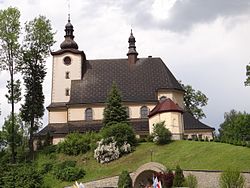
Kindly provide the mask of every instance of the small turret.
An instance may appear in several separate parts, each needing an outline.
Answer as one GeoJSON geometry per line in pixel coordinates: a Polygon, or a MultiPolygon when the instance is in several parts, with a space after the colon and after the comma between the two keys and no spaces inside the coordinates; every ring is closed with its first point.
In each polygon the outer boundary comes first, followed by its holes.
{"type": "Polygon", "coordinates": [[[60,49],[78,49],[78,45],[77,44],[74,40],[73,30],[74,32],[73,26],[70,21],[70,14],[68,17],[68,22],[65,26],[65,40],[61,43],[60,47],[62,48],[60,49]]]}
{"type": "Polygon", "coordinates": [[[131,33],[128,41],[129,45],[129,50],[127,54],[128,58],[128,63],[131,64],[135,64],[137,60],[138,52],[137,54],[135,43],[136,41],[134,36],[133,35],[132,30],[131,28],[131,33]]]}

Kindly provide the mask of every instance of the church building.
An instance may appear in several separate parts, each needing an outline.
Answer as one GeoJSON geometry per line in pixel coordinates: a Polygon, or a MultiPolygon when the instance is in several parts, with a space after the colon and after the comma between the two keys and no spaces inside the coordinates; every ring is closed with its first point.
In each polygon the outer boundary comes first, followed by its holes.
{"type": "Polygon", "coordinates": [[[47,108],[49,114],[48,125],[41,130],[37,135],[44,136],[49,132],[52,137],[53,144],[57,144],[68,134],[74,132],[84,133],[88,131],[99,131],[102,127],[103,113],[107,96],[111,88],[113,82],[115,82],[121,94],[123,104],[126,108],[129,120],[138,138],[139,137],[144,137],[152,133],[153,125],[159,122],[165,121],[165,126],[172,132],[172,139],[176,140],[195,137],[212,139],[214,128],[210,127],[195,119],[192,115],[185,111],[183,99],[185,92],[180,84],[164,63],[161,58],[149,56],[145,58],[139,57],[135,45],[136,41],[132,31],[128,40],[129,45],[127,54],[127,58],[115,59],[106,59],[90,60],[86,58],[84,51],[79,50],[77,44],[74,40],[73,27],[69,19],[65,27],[65,38],[60,46],[61,50],[51,52],[53,57],[52,80],[51,103],[47,108]]]}

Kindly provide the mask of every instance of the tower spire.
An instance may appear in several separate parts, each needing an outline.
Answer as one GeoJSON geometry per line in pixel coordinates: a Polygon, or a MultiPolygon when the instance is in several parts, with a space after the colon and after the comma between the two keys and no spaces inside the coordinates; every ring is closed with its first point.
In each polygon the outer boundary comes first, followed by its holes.
{"type": "Polygon", "coordinates": [[[128,58],[128,62],[131,64],[135,64],[137,60],[138,52],[137,54],[135,43],[136,41],[134,36],[133,35],[132,28],[131,31],[130,36],[128,40],[129,45],[128,49],[129,47],[129,50],[127,54],[128,58]]]}
{"type": "Polygon", "coordinates": [[[69,0],[68,1],[68,21],[66,25],[65,26],[65,37],[64,35],[65,40],[61,43],[60,47],[62,48],[60,49],[67,49],[69,48],[78,49],[78,45],[77,44],[74,40],[74,36],[73,33],[74,31],[72,23],[71,25],[70,14],[70,5],[69,0]]]}

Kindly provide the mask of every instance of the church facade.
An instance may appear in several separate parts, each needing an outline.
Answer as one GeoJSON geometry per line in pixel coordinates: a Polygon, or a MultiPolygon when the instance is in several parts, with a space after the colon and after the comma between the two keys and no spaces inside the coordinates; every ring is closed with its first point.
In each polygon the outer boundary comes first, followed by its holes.
{"type": "Polygon", "coordinates": [[[83,133],[89,131],[99,131],[102,127],[103,112],[107,95],[111,88],[113,82],[115,82],[121,94],[123,104],[126,108],[129,120],[138,137],[143,137],[151,134],[155,123],[165,121],[165,126],[171,131],[173,139],[177,139],[190,138],[196,136],[205,139],[205,137],[212,140],[214,129],[202,123],[185,111],[183,99],[185,92],[179,83],[160,58],[154,58],[150,56],[145,58],[138,58],[138,54],[136,50],[135,41],[132,30],[129,39],[129,50],[127,54],[127,58],[119,59],[109,59],[87,60],[84,51],[78,50],[78,45],[74,40],[73,27],[69,19],[65,27],[65,39],[60,46],[60,50],[51,53],[53,57],[52,80],[51,103],[47,108],[49,112],[48,125],[41,130],[37,135],[44,136],[49,132],[53,139],[53,144],[58,144],[68,133],[77,132],[83,133]]]}

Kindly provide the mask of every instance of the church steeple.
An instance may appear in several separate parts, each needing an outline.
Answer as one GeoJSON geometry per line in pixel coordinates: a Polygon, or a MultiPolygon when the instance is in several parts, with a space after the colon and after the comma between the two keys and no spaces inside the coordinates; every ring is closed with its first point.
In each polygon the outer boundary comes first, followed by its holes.
{"type": "Polygon", "coordinates": [[[74,40],[74,36],[73,33],[74,31],[73,26],[70,21],[70,14],[68,14],[68,22],[65,26],[65,40],[61,43],[60,47],[62,48],[60,49],[71,49],[69,48],[73,49],[71,48],[75,49],[78,49],[78,45],[77,44],[74,40]]]}
{"type": "Polygon", "coordinates": [[[134,35],[133,37],[132,28],[131,31],[130,36],[128,41],[129,45],[128,49],[129,48],[128,54],[127,52],[128,60],[129,64],[135,64],[137,60],[137,56],[138,54],[136,50],[135,42],[136,42],[134,35]]]}

